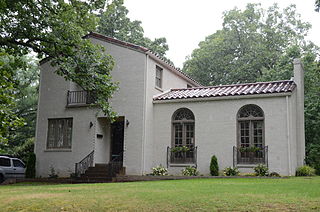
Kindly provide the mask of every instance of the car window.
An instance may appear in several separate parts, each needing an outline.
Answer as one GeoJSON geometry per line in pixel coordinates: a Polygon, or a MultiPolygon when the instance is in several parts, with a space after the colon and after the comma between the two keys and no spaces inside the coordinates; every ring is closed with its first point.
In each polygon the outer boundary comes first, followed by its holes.
{"type": "Polygon", "coordinates": [[[13,158],[13,163],[14,167],[20,167],[25,168],[25,166],[20,160],[14,159],[13,158]]]}
{"type": "Polygon", "coordinates": [[[7,167],[11,167],[11,164],[10,159],[6,158],[0,158],[0,166],[7,167]]]}

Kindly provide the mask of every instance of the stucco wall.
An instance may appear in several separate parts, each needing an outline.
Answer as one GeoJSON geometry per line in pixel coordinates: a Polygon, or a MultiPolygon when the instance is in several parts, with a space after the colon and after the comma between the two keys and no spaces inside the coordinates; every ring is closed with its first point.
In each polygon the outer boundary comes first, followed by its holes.
{"type": "MultiPolygon", "coordinates": [[[[180,108],[185,107],[191,110],[195,116],[195,144],[198,148],[198,155],[197,159],[198,169],[202,174],[209,174],[209,169],[210,159],[213,154],[217,156],[220,169],[233,165],[233,154],[232,147],[236,145],[237,133],[237,125],[236,114],[241,107],[248,104],[255,104],[262,108],[264,112],[265,118],[264,122],[265,126],[265,144],[269,149],[268,154],[270,171],[275,171],[283,175],[294,174],[289,172],[288,163],[288,152],[287,125],[287,108],[286,97],[269,97],[271,98],[239,99],[228,99],[212,101],[190,102],[162,103],[154,104],[154,149],[153,166],[161,164],[166,166],[166,150],[167,146],[171,146],[171,119],[174,112],[180,108]]],[[[170,168],[171,173],[180,174],[183,167],[177,168],[170,168]]],[[[296,152],[292,152],[292,157],[296,157],[296,152]]],[[[293,137],[296,135],[290,131],[293,137]]],[[[295,168],[296,164],[291,164],[295,168]]],[[[294,151],[294,147],[290,149],[294,151]]]]}
{"type": "MultiPolygon", "coordinates": [[[[99,113],[97,109],[85,107],[73,108],[66,108],[68,90],[78,90],[74,84],[70,82],[66,82],[63,78],[58,76],[53,71],[53,69],[48,62],[41,66],[39,106],[37,122],[36,147],[35,149],[37,156],[37,176],[48,177],[51,165],[59,174],[59,176],[67,176],[74,171],[75,163],[78,162],[93,150],[96,149],[95,162],[101,163],[105,158],[107,163],[109,158],[110,144],[110,139],[108,139],[108,132],[104,132],[103,140],[96,138],[96,134],[101,131],[103,122],[98,122],[97,117],[103,118],[105,114],[99,113]],[[48,118],[73,118],[72,147],[70,151],[47,151],[46,148],[48,125],[48,118]],[[91,121],[94,126],[89,127],[91,121]],[[104,155],[102,151],[107,151],[104,155]]],[[[119,116],[124,116],[130,123],[129,127],[125,127],[124,136],[125,153],[124,154],[124,164],[127,168],[127,173],[134,174],[141,174],[141,166],[143,121],[144,101],[145,97],[144,84],[145,63],[146,58],[144,53],[139,52],[93,39],[93,42],[102,44],[106,47],[106,51],[112,54],[115,61],[115,66],[112,72],[112,77],[114,81],[119,82],[119,89],[111,100],[111,105],[119,116]]],[[[108,125],[104,129],[109,130],[108,125]]]]}
{"type": "Polygon", "coordinates": [[[153,96],[159,94],[172,88],[187,88],[188,82],[180,77],[173,73],[165,67],[161,65],[154,60],[148,57],[146,79],[147,79],[146,84],[146,98],[145,103],[146,101],[145,122],[145,141],[144,143],[143,174],[150,173],[151,169],[153,166],[152,159],[153,161],[154,154],[157,154],[157,152],[154,152],[154,138],[153,134],[154,127],[153,96]],[[156,66],[163,68],[162,75],[162,88],[160,89],[155,87],[155,82],[156,66]]]}
{"type": "Polygon", "coordinates": [[[94,128],[90,128],[89,124],[91,122],[95,123],[95,117],[96,109],[84,107],[74,108],[66,108],[67,102],[67,91],[74,85],[66,81],[61,77],[54,73],[53,69],[50,67],[49,63],[46,63],[41,66],[40,81],[40,88],[37,120],[36,141],[35,150],[37,158],[36,168],[37,168],[37,176],[47,177],[50,172],[51,167],[61,176],[69,176],[69,174],[74,172],[75,162],[78,162],[93,150],[94,146],[95,133],[94,128]],[[71,150],[61,151],[52,151],[46,149],[48,128],[48,118],[73,118],[72,143],[71,150]]]}

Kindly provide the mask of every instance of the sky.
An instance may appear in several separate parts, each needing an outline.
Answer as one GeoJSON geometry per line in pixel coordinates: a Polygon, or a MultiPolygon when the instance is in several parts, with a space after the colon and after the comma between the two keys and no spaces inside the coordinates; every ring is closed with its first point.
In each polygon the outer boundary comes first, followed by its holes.
{"type": "Polygon", "coordinates": [[[142,21],[142,25],[146,36],[152,39],[160,37],[165,37],[169,46],[169,50],[166,56],[173,61],[176,67],[182,68],[184,62],[187,56],[191,55],[192,51],[198,47],[199,42],[204,40],[207,36],[214,33],[218,30],[222,28],[222,20],[223,12],[235,8],[244,9],[247,3],[261,3],[262,8],[267,8],[277,2],[280,8],[285,8],[291,4],[295,4],[298,13],[301,14],[301,19],[312,24],[312,28],[309,32],[307,39],[320,46],[320,13],[315,12],[314,4],[315,0],[280,0],[276,1],[270,0],[250,0],[225,0],[221,1],[211,0],[125,0],[125,5],[129,11],[128,17],[132,20],[137,20],[142,21]]]}

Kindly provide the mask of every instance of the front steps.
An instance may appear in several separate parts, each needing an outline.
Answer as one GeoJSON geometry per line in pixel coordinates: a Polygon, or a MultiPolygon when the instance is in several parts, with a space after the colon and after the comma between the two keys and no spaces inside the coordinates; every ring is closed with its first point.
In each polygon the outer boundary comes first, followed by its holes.
{"type": "Polygon", "coordinates": [[[94,167],[89,167],[83,175],[82,173],[80,177],[78,180],[82,182],[91,183],[99,183],[112,182],[113,178],[117,176],[118,175],[124,175],[125,173],[125,167],[122,166],[122,163],[121,165],[113,163],[108,163],[110,164],[97,164],[96,163],[94,167]]]}

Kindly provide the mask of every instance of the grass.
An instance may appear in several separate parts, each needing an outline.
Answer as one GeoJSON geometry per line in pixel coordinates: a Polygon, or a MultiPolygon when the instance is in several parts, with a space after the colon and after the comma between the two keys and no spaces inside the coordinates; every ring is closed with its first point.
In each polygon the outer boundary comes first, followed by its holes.
{"type": "Polygon", "coordinates": [[[7,211],[119,211],[211,211],[320,211],[320,177],[295,177],[286,179],[202,179],[143,182],[123,183],[91,184],[82,184],[68,185],[64,184],[56,185],[52,185],[29,183],[4,186],[0,186],[0,211],[7,211]]]}

